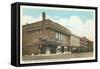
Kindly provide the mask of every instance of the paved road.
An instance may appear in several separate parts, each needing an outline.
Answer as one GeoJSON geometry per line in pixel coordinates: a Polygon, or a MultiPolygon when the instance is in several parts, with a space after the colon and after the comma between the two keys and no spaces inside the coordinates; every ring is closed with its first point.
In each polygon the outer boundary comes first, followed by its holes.
{"type": "Polygon", "coordinates": [[[66,59],[75,58],[79,58],[92,57],[93,55],[93,53],[91,52],[87,53],[79,53],[67,54],[61,54],[49,55],[45,55],[47,56],[43,55],[33,56],[23,56],[23,58],[21,58],[25,61],[26,60],[38,60],[51,59],[66,59]]]}

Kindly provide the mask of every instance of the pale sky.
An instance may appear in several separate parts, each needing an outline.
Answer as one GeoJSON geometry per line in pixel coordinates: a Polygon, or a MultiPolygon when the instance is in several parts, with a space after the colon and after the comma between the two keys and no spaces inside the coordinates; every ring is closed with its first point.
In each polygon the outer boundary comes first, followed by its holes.
{"type": "Polygon", "coordinates": [[[61,8],[45,7],[31,7],[33,6],[29,7],[26,7],[22,6],[21,9],[21,19],[22,25],[26,24],[27,23],[31,23],[36,22],[42,20],[42,12],[45,12],[46,14],[46,18],[58,23],[62,25],[70,30],[71,30],[72,33],[77,35],[81,37],[85,36],[86,37],[91,40],[94,41],[95,33],[95,11],[92,9],[83,9],[82,11],[82,9],[66,8],[61,8]]]}

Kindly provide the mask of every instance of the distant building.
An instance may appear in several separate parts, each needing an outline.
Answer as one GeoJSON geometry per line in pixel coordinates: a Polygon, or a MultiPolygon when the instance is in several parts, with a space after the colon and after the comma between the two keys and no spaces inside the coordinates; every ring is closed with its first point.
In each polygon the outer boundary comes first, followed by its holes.
{"type": "Polygon", "coordinates": [[[53,54],[59,52],[59,49],[61,53],[65,53],[63,52],[68,51],[67,49],[69,45],[70,47],[70,40],[71,34],[70,30],[69,30],[61,25],[50,20],[51,19],[46,19],[46,15],[43,11],[42,15],[42,19],[43,17],[42,21],[39,21],[34,23],[23,25],[22,30],[23,30],[22,35],[22,47],[23,55],[29,55],[36,54],[34,55],[41,54],[48,54],[46,53],[53,54]]]}
{"type": "Polygon", "coordinates": [[[86,37],[81,37],[80,40],[80,51],[83,52],[93,52],[93,41],[88,40],[86,37]]]}
{"type": "Polygon", "coordinates": [[[71,50],[69,51],[73,52],[77,52],[80,51],[80,37],[74,34],[71,34],[71,47],[70,45],[71,50]]]}
{"type": "Polygon", "coordinates": [[[93,46],[93,41],[88,40],[88,45],[87,45],[89,49],[89,51],[93,51],[94,47],[93,46]]]}
{"type": "Polygon", "coordinates": [[[70,50],[72,53],[79,52],[92,52],[93,50],[93,41],[88,40],[86,37],[80,37],[74,34],[71,34],[71,43],[70,50]]]}
{"type": "Polygon", "coordinates": [[[88,45],[86,46],[90,47],[93,47],[93,41],[88,40],[88,45]]]}
{"type": "Polygon", "coordinates": [[[71,46],[80,47],[80,37],[73,34],[71,34],[71,46]]]}
{"type": "Polygon", "coordinates": [[[87,47],[88,45],[88,39],[85,37],[81,37],[80,40],[80,46],[82,46],[87,47]]]}

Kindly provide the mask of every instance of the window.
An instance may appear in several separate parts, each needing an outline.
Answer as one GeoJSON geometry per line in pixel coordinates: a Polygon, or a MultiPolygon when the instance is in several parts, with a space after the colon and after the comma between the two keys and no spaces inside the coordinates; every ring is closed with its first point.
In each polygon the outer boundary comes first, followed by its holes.
{"type": "Polygon", "coordinates": [[[65,35],[61,33],[56,32],[56,39],[61,40],[59,41],[64,41],[65,37],[65,35]]]}
{"type": "Polygon", "coordinates": [[[61,35],[62,34],[58,33],[58,39],[61,40],[61,35]]]}
{"type": "Polygon", "coordinates": [[[56,32],[56,39],[58,39],[58,34],[56,32]]]}
{"type": "Polygon", "coordinates": [[[64,35],[62,33],[62,41],[64,41],[64,35]]]}
{"type": "Polygon", "coordinates": [[[62,42],[62,34],[60,32],[60,39],[62,42]]]}
{"type": "Polygon", "coordinates": [[[62,42],[64,40],[64,36],[61,32],[60,34],[61,38],[60,38],[62,42]]]}
{"type": "Polygon", "coordinates": [[[65,35],[63,35],[63,41],[65,41],[65,35]]]}
{"type": "Polygon", "coordinates": [[[56,32],[56,39],[60,40],[59,39],[59,34],[60,33],[56,32]]]}

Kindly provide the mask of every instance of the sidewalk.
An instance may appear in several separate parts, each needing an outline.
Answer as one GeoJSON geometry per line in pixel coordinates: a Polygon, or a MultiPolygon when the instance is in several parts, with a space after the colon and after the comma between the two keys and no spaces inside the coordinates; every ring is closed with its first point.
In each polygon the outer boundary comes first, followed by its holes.
{"type": "Polygon", "coordinates": [[[49,54],[35,55],[27,56],[23,56],[23,60],[38,60],[51,59],[65,59],[78,58],[82,58],[89,57],[93,57],[93,53],[91,52],[87,52],[89,53],[72,53],[71,55],[71,53],[57,54],[49,54]]]}
{"type": "MultiPolygon", "coordinates": [[[[51,54],[44,54],[34,55],[30,55],[30,56],[34,56],[32,57],[37,56],[52,56],[63,55],[71,54],[71,52],[63,52],[65,53],[61,53],[51,54]]],[[[27,54],[26,56],[28,56],[27,54]]]]}

